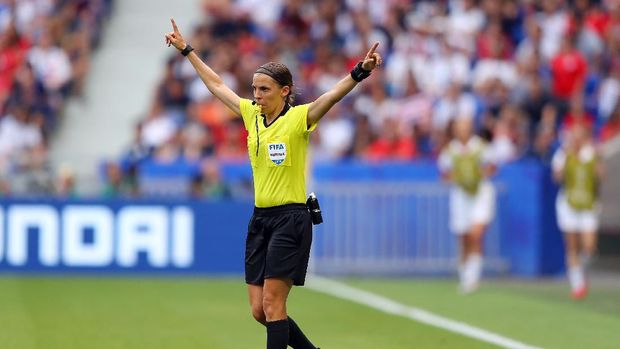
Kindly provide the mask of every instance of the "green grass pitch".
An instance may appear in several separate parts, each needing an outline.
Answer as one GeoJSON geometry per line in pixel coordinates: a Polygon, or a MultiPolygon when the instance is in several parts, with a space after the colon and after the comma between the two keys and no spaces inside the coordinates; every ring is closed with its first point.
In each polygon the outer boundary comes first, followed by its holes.
{"type": "MultiPolygon", "coordinates": [[[[5,275],[0,277],[0,348],[15,349],[103,349],[176,348],[228,349],[265,348],[265,330],[250,317],[245,285],[241,278],[142,278],[18,277],[5,275]]],[[[590,297],[582,302],[574,302],[567,298],[566,284],[558,282],[487,281],[478,293],[466,296],[457,295],[455,283],[451,280],[419,279],[353,279],[344,281],[350,285],[380,294],[404,304],[424,309],[452,319],[462,321],[525,343],[546,348],[620,348],[620,292],[615,284],[593,287],[590,297]]],[[[327,349],[494,348],[490,344],[391,315],[303,288],[295,288],[289,302],[289,312],[317,345],[327,349]]]]}

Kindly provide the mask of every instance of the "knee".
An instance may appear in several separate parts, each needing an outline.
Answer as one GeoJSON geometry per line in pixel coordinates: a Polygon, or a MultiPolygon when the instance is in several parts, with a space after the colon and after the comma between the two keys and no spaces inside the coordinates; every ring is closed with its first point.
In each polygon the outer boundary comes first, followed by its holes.
{"type": "Polygon", "coordinates": [[[587,255],[592,255],[596,254],[597,250],[597,248],[596,244],[587,244],[586,246],[585,244],[584,253],[587,255]]]}
{"type": "Polygon", "coordinates": [[[258,322],[264,324],[266,323],[266,318],[262,303],[259,302],[258,304],[252,304],[251,307],[251,312],[254,319],[258,322]]]}
{"type": "Polygon", "coordinates": [[[474,231],[468,235],[468,244],[470,249],[477,249],[481,247],[483,239],[482,235],[475,231],[474,231]]]}
{"type": "Polygon", "coordinates": [[[262,306],[265,314],[268,319],[270,319],[278,316],[279,312],[280,314],[284,308],[284,302],[279,299],[274,294],[268,293],[264,293],[262,306]]]}

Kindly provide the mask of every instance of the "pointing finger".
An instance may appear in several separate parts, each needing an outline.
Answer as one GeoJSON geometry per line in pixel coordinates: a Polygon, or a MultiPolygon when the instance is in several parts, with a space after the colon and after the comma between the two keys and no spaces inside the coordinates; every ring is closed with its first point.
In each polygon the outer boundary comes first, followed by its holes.
{"type": "Polygon", "coordinates": [[[174,19],[172,18],[171,17],[171,21],[174,32],[177,33],[179,32],[179,30],[174,19]]]}
{"type": "Polygon", "coordinates": [[[376,42],[371,48],[368,52],[367,55],[368,58],[372,57],[375,52],[375,51],[379,44],[379,42],[376,42]]]}

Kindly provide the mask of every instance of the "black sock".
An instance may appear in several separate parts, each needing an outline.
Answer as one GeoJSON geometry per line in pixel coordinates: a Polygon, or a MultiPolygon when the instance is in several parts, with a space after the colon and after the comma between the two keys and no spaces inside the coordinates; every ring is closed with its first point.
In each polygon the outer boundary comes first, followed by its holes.
{"type": "Polygon", "coordinates": [[[292,318],[288,317],[289,331],[289,339],[288,343],[292,348],[297,349],[317,349],[308,339],[299,327],[292,318]]]}
{"type": "Polygon", "coordinates": [[[289,323],[288,319],[267,322],[266,326],[267,330],[267,349],[286,349],[288,344],[289,336],[289,323]]]}

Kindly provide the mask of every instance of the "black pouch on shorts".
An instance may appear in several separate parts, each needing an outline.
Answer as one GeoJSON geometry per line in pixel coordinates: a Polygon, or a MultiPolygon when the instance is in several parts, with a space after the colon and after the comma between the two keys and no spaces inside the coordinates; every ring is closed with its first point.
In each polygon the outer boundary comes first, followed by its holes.
{"type": "Polygon", "coordinates": [[[310,193],[310,194],[307,200],[306,205],[308,208],[311,215],[311,218],[313,225],[317,225],[322,223],[323,222],[322,213],[319,204],[318,199],[315,194],[316,193],[310,193]]]}

